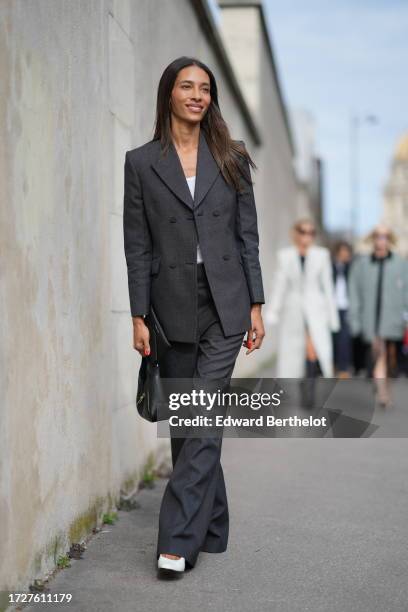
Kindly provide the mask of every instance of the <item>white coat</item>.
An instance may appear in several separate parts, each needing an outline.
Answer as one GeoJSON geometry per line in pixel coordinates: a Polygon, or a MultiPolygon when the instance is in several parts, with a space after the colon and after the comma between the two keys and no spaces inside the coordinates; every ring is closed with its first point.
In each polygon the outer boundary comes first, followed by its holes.
{"type": "Polygon", "coordinates": [[[326,248],[314,245],[308,248],[303,272],[298,250],[295,246],[286,247],[278,251],[277,262],[277,271],[272,286],[272,292],[266,310],[265,319],[266,323],[278,325],[277,373],[278,378],[302,378],[305,374],[305,322],[306,322],[324,377],[333,377],[333,361],[332,332],[339,331],[339,318],[335,300],[330,253],[326,248]]]}

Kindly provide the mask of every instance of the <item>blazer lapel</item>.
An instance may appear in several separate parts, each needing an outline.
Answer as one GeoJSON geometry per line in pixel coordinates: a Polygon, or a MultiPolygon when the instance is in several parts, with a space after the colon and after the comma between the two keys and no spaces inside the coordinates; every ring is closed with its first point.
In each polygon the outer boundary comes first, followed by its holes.
{"type": "Polygon", "coordinates": [[[303,278],[303,274],[298,249],[294,246],[292,246],[292,251],[293,265],[294,273],[296,280],[300,283],[301,283],[303,278]]]}
{"type": "Polygon", "coordinates": [[[308,247],[307,252],[305,259],[304,270],[304,276],[305,280],[309,279],[311,272],[315,262],[314,261],[314,256],[315,252],[312,244],[308,247]]]}
{"type": "Polygon", "coordinates": [[[197,157],[196,178],[195,184],[194,201],[191,195],[182,166],[179,156],[172,141],[166,156],[161,156],[160,141],[157,141],[157,157],[151,164],[154,170],[177,197],[191,209],[198,207],[218,175],[220,170],[207,144],[204,132],[201,128],[200,131],[197,157]]]}
{"type": "Polygon", "coordinates": [[[200,128],[200,134],[198,151],[196,173],[196,178],[194,198],[194,207],[197,208],[215,181],[220,171],[220,169],[209,148],[205,136],[204,131],[200,128]]]}
{"type": "Polygon", "coordinates": [[[307,251],[307,254],[305,260],[305,264],[304,275],[305,281],[311,280],[313,270],[316,266],[317,262],[317,253],[316,249],[314,245],[310,245],[307,251]]]}

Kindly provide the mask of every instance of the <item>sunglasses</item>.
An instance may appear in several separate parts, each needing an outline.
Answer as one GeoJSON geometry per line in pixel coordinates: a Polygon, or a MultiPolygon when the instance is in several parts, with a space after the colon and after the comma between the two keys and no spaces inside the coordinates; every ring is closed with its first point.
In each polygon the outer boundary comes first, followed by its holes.
{"type": "Polygon", "coordinates": [[[316,232],[314,229],[308,230],[300,228],[297,228],[297,232],[301,235],[305,236],[307,235],[311,236],[315,236],[316,232]]]}

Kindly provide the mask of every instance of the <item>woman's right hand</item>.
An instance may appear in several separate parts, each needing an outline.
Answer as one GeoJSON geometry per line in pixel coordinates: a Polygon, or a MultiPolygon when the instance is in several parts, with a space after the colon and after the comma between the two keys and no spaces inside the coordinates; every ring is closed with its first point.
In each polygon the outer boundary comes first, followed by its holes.
{"type": "Polygon", "coordinates": [[[150,333],[148,328],[144,321],[143,317],[140,316],[132,317],[133,321],[133,345],[134,349],[138,351],[142,357],[150,355],[150,333]]]}

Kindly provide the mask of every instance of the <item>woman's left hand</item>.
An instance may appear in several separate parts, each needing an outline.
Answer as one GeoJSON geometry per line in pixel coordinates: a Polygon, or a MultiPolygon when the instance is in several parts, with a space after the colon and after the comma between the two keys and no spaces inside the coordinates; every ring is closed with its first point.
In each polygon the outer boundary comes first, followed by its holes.
{"type": "Polygon", "coordinates": [[[262,304],[253,304],[251,308],[251,328],[247,332],[247,340],[242,344],[247,347],[246,356],[252,352],[256,349],[259,349],[262,344],[263,339],[265,335],[265,331],[261,311],[262,304]]]}

